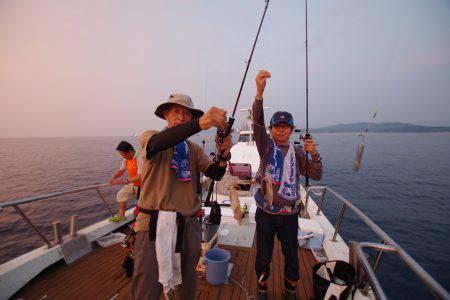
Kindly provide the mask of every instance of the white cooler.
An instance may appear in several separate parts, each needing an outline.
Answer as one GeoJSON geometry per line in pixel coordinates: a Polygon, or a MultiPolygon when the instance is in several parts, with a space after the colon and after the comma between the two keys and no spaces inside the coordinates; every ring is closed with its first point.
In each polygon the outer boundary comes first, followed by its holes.
{"type": "Polygon", "coordinates": [[[322,247],[324,236],[324,232],[323,230],[317,221],[309,219],[299,218],[298,242],[300,247],[307,249],[322,247]]]}

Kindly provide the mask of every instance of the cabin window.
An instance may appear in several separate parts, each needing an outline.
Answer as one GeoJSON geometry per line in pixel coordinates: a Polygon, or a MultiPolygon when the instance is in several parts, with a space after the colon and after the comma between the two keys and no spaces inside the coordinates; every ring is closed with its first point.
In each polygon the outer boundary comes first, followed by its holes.
{"type": "Polygon", "coordinates": [[[250,138],[249,134],[240,134],[238,141],[239,142],[249,142],[249,138],[250,138]]]}

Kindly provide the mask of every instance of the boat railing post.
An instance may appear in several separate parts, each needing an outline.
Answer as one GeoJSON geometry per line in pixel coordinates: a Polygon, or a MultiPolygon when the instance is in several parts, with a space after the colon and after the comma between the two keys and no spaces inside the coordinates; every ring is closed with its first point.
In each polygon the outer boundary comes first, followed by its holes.
{"type": "Polygon", "coordinates": [[[78,215],[72,215],[70,218],[70,235],[71,237],[75,237],[77,234],[77,223],[78,215]]]}
{"type": "Polygon", "coordinates": [[[344,202],[341,207],[341,208],[338,219],[336,225],[332,240],[332,241],[336,242],[337,241],[336,238],[340,227],[343,220],[343,217],[347,206],[344,202]]]}
{"type": "Polygon", "coordinates": [[[54,221],[53,224],[54,242],[56,244],[61,244],[62,242],[62,235],[61,222],[59,221],[54,221]]]}
{"type": "MultiPolygon", "coordinates": [[[[374,259],[372,264],[372,268],[375,273],[376,271],[376,270],[380,262],[383,251],[381,250],[377,250],[376,255],[375,253],[374,259]]],[[[385,244],[383,240],[382,241],[381,239],[380,244],[385,244]]]]}
{"type": "Polygon", "coordinates": [[[108,204],[106,200],[102,194],[99,188],[97,186],[96,191],[97,189],[98,194],[106,207],[108,210],[111,216],[114,216],[114,214],[112,210],[108,204]]]}
{"type": "MultiPolygon", "coordinates": [[[[370,283],[370,286],[372,289],[376,299],[381,299],[385,300],[387,297],[382,288],[380,284],[364,254],[363,247],[369,246],[370,248],[374,248],[379,245],[372,243],[368,243],[365,242],[356,244],[356,253],[359,261],[370,283]]],[[[385,245],[384,249],[392,251],[391,247],[385,245]]],[[[376,249],[383,251],[381,247],[376,249]]],[[[367,284],[366,287],[370,287],[367,284]]]]}
{"type": "Polygon", "coordinates": [[[46,244],[49,247],[47,248],[52,248],[53,246],[51,243],[38,229],[31,221],[21,208],[20,209],[18,205],[15,205],[13,206],[18,214],[23,218],[25,222],[29,224],[41,238],[46,244]]]}
{"type": "MultiPolygon", "coordinates": [[[[375,254],[374,259],[371,266],[374,273],[375,274],[377,268],[381,259],[381,258],[383,251],[384,250],[378,249],[375,254]]],[[[370,285],[366,284],[362,290],[362,292],[364,295],[368,295],[370,285]]],[[[382,241],[381,239],[380,244],[385,244],[383,240],[382,241]]]]}
{"type": "MultiPolygon", "coordinates": [[[[306,208],[308,203],[310,191],[321,197],[321,202],[318,207],[318,214],[320,213],[325,195],[325,190],[337,200],[342,203],[332,239],[331,241],[337,242],[337,235],[343,220],[346,208],[349,207],[354,214],[362,221],[381,239],[381,243],[360,242],[355,245],[356,251],[351,249],[349,255],[350,261],[356,254],[358,262],[357,265],[365,271],[361,278],[363,280],[367,278],[374,293],[377,299],[387,299],[375,275],[375,272],[380,262],[383,252],[391,252],[396,254],[405,264],[429,290],[437,299],[450,299],[449,293],[433,278],[405,251],[388,235],[376,224],[354,205],[332,189],[325,186],[316,186],[307,188],[305,204],[306,208]],[[376,251],[373,261],[370,264],[362,248],[370,248],[376,251]],[[322,190],[322,194],[317,192],[322,190]]],[[[368,292],[369,285],[362,292],[368,292]]]]}
{"type": "MultiPolygon", "coordinates": [[[[349,244],[349,262],[353,267],[356,272],[356,286],[359,286],[367,282],[367,279],[363,268],[360,262],[359,261],[357,253],[357,246],[358,242],[354,241],[350,241],[349,244]]],[[[366,287],[369,284],[365,284],[366,287]]]]}
{"type": "Polygon", "coordinates": [[[320,215],[320,213],[322,209],[323,204],[325,195],[327,190],[327,188],[325,187],[322,192],[320,196],[320,200],[318,208],[316,215],[320,215]]]}
{"type": "Polygon", "coordinates": [[[311,186],[306,189],[305,204],[304,210],[305,208],[304,216],[302,216],[306,218],[308,214],[308,205],[311,191],[312,193],[313,191],[314,190],[318,190],[322,188],[323,187],[317,187],[311,186]]]}

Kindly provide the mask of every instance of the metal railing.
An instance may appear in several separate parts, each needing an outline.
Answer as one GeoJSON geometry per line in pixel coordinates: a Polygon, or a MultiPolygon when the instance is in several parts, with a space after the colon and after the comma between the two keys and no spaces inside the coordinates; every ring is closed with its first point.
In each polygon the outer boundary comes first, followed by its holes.
{"type": "Polygon", "coordinates": [[[387,299],[385,294],[375,274],[375,272],[379,263],[383,252],[390,252],[395,254],[402,259],[402,260],[422,282],[430,291],[435,298],[440,299],[450,299],[450,294],[433,278],[403,249],[386,233],[367,216],[350,202],[332,189],[326,186],[314,186],[309,188],[306,193],[305,206],[305,212],[308,212],[308,202],[311,192],[319,196],[319,203],[316,215],[320,215],[326,194],[330,194],[342,203],[331,241],[336,242],[336,238],[344,218],[345,211],[348,208],[374,232],[380,239],[380,243],[360,242],[356,244],[356,257],[366,274],[377,299],[387,299]],[[363,251],[364,247],[377,250],[371,266],[363,251]]]}
{"type": "Polygon", "coordinates": [[[114,214],[100,190],[101,187],[109,186],[109,184],[99,184],[86,187],[47,194],[9,201],[4,202],[0,202],[0,214],[3,209],[9,207],[13,207],[19,215],[23,218],[25,222],[33,228],[33,229],[45,243],[51,249],[54,245],[44,235],[31,220],[19,206],[20,205],[48,199],[70,194],[79,193],[84,191],[91,190],[95,189],[103,203],[111,215],[112,217],[114,214]]]}

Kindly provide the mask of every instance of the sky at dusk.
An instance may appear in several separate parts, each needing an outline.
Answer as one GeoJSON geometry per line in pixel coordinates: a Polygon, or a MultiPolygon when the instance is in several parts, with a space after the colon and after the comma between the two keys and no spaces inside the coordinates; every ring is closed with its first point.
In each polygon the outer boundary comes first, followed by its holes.
{"type": "MultiPolygon", "coordinates": [[[[0,137],[87,136],[130,136],[149,129],[161,129],[165,123],[152,113],[173,91],[189,94],[198,108],[204,109],[214,105],[231,111],[235,100],[265,3],[261,0],[195,1],[150,1],[98,0],[94,1],[0,0],[0,137]]],[[[341,0],[310,0],[308,4],[310,109],[310,127],[314,128],[341,123],[368,121],[374,110],[378,109],[377,122],[403,122],[425,125],[450,126],[450,0],[401,0],[393,1],[341,0]]],[[[240,108],[250,107],[255,94],[254,79],[259,69],[268,69],[272,74],[266,89],[264,104],[271,108],[265,113],[271,114],[277,110],[292,111],[297,126],[305,127],[305,15],[304,1],[271,0],[241,99],[240,108]]]]}

